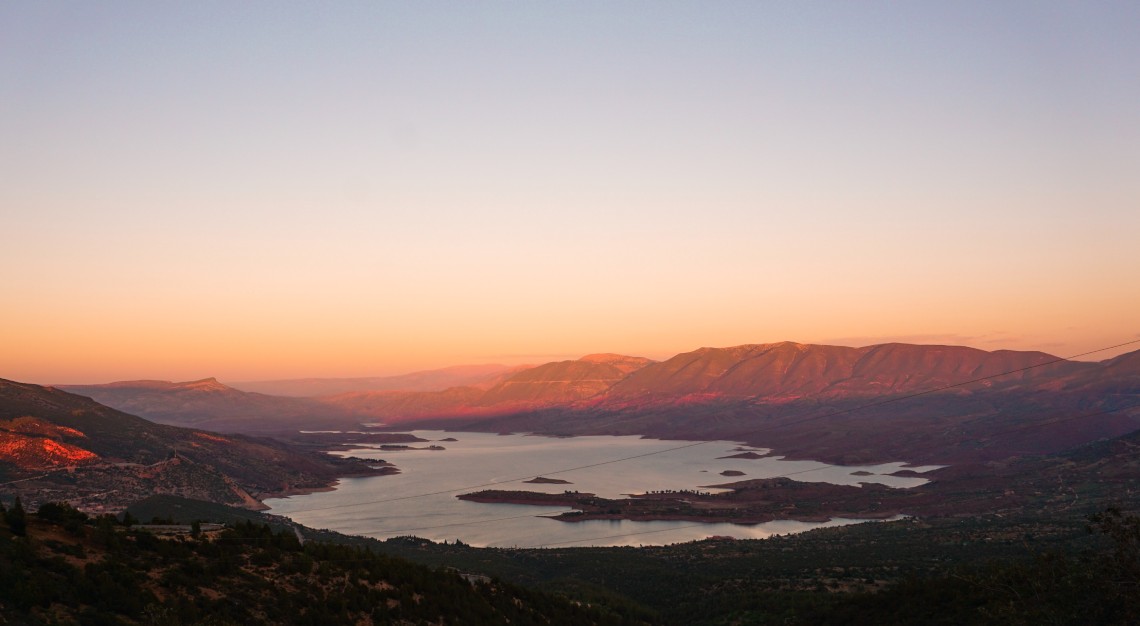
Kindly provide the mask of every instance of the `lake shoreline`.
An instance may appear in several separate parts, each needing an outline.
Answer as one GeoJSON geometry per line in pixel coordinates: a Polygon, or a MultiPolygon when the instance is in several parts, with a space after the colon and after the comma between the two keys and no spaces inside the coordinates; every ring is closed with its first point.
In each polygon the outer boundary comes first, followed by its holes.
{"type": "Polygon", "coordinates": [[[336,448],[330,454],[379,463],[385,458],[399,465],[382,473],[396,474],[381,482],[347,477],[331,489],[307,490],[289,499],[267,500],[274,514],[289,516],[301,524],[378,538],[411,535],[437,540],[459,539],[470,545],[502,546],[572,542],[593,545],[615,545],[613,540],[643,542],[646,534],[659,545],[700,539],[711,535],[758,539],[776,533],[800,532],[821,526],[888,519],[909,511],[903,501],[887,494],[916,492],[909,488],[927,481],[924,477],[892,475],[908,465],[900,461],[876,466],[842,467],[815,461],[787,461],[738,441],[713,441],[701,446],[678,446],[675,442],[639,436],[579,436],[554,438],[532,433],[517,434],[416,430],[375,436],[349,435],[349,441],[338,441],[337,433],[322,433],[318,438],[336,448]],[[433,454],[408,448],[440,443],[447,437],[446,448],[433,454]],[[796,478],[749,478],[796,473],[796,478]],[[628,460],[617,472],[610,466],[616,460],[628,460]],[[385,507],[382,503],[400,500],[400,507],[385,507]]]}

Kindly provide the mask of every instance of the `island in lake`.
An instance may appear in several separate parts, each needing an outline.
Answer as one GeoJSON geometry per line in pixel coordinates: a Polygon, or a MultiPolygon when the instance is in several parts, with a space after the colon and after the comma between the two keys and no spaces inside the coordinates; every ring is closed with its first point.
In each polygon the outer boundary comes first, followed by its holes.
{"type": "Polygon", "coordinates": [[[875,483],[863,483],[857,486],[802,482],[782,477],[750,480],[707,486],[711,489],[727,489],[719,493],[695,490],[674,490],[654,491],[623,498],[604,498],[592,493],[571,491],[555,494],[521,491],[487,490],[455,496],[460,499],[486,503],[502,503],[573,507],[575,511],[562,513],[552,518],[566,522],[603,519],[650,521],[658,520],[755,524],[780,519],[819,522],[838,517],[857,519],[886,519],[902,514],[945,514],[949,511],[960,513],[979,510],[986,505],[964,492],[939,493],[937,482],[915,488],[895,488],[875,483]]]}
{"type": "Polygon", "coordinates": [[[768,456],[767,454],[760,454],[756,452],[752,451],[748,451],[732,455],[720,457],[716,457],[719,459],[757,459],[764,458],[768,456]]]}

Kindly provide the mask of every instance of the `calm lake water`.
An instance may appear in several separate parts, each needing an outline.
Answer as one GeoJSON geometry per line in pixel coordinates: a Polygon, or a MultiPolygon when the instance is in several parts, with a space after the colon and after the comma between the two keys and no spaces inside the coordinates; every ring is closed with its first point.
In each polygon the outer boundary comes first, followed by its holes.
{"type": "Polygon", "coordinates": [[[390,476],[342,479],[333,491],[265,500],[272,513],[287,516],[307,526],[384,539],[397,536],[413,535],[438,541],[456,541],[482,547],[662,545],[719,536],[757,538],[861,521],[837,518],[825,523],[778,521],[755,525],[658,521],[596,520],[570,523],[547,518],[572,509],[560,507],[478,503],[458,500],[455,495],[486,489],[505,489],[560,493],[567,490],[590,492],[609,498],[655,490],[718,491],[709,485],[786,475],[798,481],[856,485],[873,482],[904,489],[928,482],[920,477],[890,476],[901,468],[923,473],[940,466],[909,467],[901,462],[869,466],[836,466],[814,461],[791,461],[776,457],[743,459],[719,458],[751,451],[764,455],[768,450],[725,441],[701,443],[647,439],[634,436],[596,436],[567,438],[417,430],[411,433],[430,442],[409,444],[416,447],[443,446],[444,450],[385,450],[365,445],[340,454],[393,462],[403,473],[390,476]],[[568,481],[572,484],[543,484],[523,483],[538,476],[568,481]],[[738,476],[721,476],[724,471],[744,472],[738,476]]]}

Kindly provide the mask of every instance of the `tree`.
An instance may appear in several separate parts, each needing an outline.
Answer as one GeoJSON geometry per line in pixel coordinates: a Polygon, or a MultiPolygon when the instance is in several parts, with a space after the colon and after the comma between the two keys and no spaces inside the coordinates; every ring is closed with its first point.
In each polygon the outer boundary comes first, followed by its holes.
{"type": "Polygon", "coordinates": [[[14,534],[18,536],[22,536],[26,535],[26,515],[20,497],[16,496],[12,509],[6,512],[5,516],[10,530],[14,534]]]}

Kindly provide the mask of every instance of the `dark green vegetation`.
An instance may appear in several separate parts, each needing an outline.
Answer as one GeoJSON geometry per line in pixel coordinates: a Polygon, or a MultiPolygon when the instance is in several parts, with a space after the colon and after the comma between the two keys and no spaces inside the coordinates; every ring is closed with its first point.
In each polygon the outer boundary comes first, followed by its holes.
{"type": "Polygon", "coordinates": [[[565,548],[538,550],[478,549],[458,544],[441,545],[414,539],[395,539],[384,542],[385,551],[425,563],[448,563],[467,570],[487,572],[507,580],[596,601],[619,601],[653,609],[657,623],[670,624],[976,624],[1129,624],[1140,617],[1140,519],[1113,512],[1089,518],[1072,514],[1053,520],[1036,516],[1015,519],[996,517],[900,521],[825,529],[756,541],[711,540],[665,547],[627,548],[565,548]]]}
{"type": "Polygon", "coordinates": [[[170,538],[122,526],[110,515],[92,519],[66,505],[50,504],[28,517],[25,536],[11,532],[11,510],[0,525],[0,623],[33,624],[243,624],[616,624],[639,623],[609,610],[581,605],[556,596],[481,577],[466,577],[452,570],[433,569],[359,546],[319,542],[300,543],[294,532],[241,521],[222,531],[206,535],[195,531],[170,538]]]}
{"type": "MultiPolygon", "coordinates": [[[[1107,506],[1134,512],[1140,497],[1140,351],[1097,364],[1050,364],[1048,355],[1008,355],[886,345],[845,364],[846,353],[782,344],[737,350],[702,350],[656,366],[645,366],[613,386],[608,400],[553,405],[469,423],[475,428],[573,434],[617,433],[747,441],[791,455],[845,462],[894,460],[952,464],[928,475],[930,484],[906,490],[809,484],[783,478],[734,482],[730,494],[646,497],[581,503],[582,516],[737,520],[911,514],[917,519],[822,530],[761,541],[714,540],[667,547],[521,550],[485,549],[406,538],[383,542],[293,526],[288,520],[183,498],[256,506],[255,495],[321,485],[361,464],[349,460],[341,467],[321,455],[265,440],[159,426],[57,390],[0,381],[0,484],[7,506],[0,529],[0,617],[14,623],[364,623],[407,622],[581,623],[629,620],[663,624],[1138,623],[1140,522],[1107,506]],[[117,528],[110,517],[92,519],[52,500],[67,500],[89,511],[111,510],[106,493],[132,504],[128,518],[184,523],[183,535],[165,538],[117,528]],[[914,400],[908,393],[1017,366],[1027,369],[1002,384],[947,388],[914,400]],[[894,377],[891,372],[925,371],[910,356],[931,364],[930,375],[894,377]],[[863,390],[882,385],[891,390],[870,400],[863,390]],[[205,521],[230,523],[232,529],[214,533],[205,521]],[[878,354],[892,366],[865,361],[878,354]]],[[[539,496],[517,493],[492,497],[525,499],[539,496]]]]}
{"type": "Polygon", "coordinates": [[[0,526],[0,615],[14,623],[242,623],[510,623],[797,624],[1128,624],[1140,619],[1140,518],[1112,509],[1089,515],[1074,510],[1051,519],[1045,516],[916,519],[825,529],[755,541],[713,540],[664,547],[630,548],[480,549],[456,543],[439,544],[411,537],[380,541],[303,528],[303,547],[287,522],[261,524],[244,518],[258,513],[162,496],[137,507],[167,522],[187,522],[198,515],[231,516],[230,528],[221,532],[162,537],[123,527],[109,516],[92,520],[66,505],[46,505],[26,519],[26,537],[11,533],[12,504],[0,526]]]}

